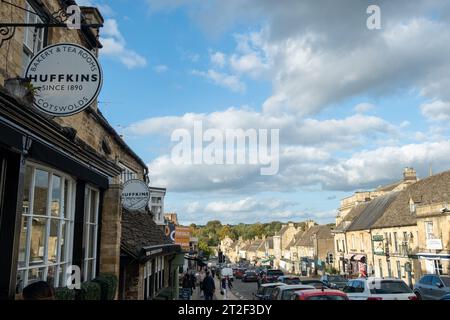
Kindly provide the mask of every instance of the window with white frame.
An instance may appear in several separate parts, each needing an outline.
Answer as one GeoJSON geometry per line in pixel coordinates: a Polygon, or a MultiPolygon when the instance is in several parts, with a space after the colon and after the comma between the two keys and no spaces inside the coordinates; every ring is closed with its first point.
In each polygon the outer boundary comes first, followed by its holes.
{"type": "Polygon", "coordinates": [[[429,221],[425,222],[425,230],[426,240],[434,239],[433,230],[433,223],[432,221],[429,221]]]}
{"type": "Polygon", "coordinates": [[[83,263],[83,281],[89,281],[96,277],[97,248],[98,222],[99,202],[99,191],[93,187],[87,186],[85,190],[85,204],[84,225],[83,254],[84,258],[83,263]]]}
{"type": "Polygon", "coordinates": [[[122,170],[121,175],[121,182],[122,184],[128,181],[128,180],[137,179],[137,173],[128,167],[121,163],[119,163],[119,167],[120,166],[122,170]]]}
{"type": "Polygon", "coordinates": [[[65,287],[67,278],[66,269],[71,266],[75,201],[76,183],[74,179],[69,176],[54,170],[37,164],[27,163],[24,177],[23,202],[18,262],[17,292],[21,292],[24,287],[35,281],[48,281],[53,287],[65,287]]]}
{"type": "MultiPolygon", "coordinates": [[[[30,61],[36,53],[40,51],[44,46],[45,29],[43,28],[29,27],[24,28],[23,49],[23,64],[24,72],[25,74],[25,69],[30,61]]],[[[42,19],[36,14],[36,10],[26,1],[25,23],[30,24],[43,23],[42,19]]]]}

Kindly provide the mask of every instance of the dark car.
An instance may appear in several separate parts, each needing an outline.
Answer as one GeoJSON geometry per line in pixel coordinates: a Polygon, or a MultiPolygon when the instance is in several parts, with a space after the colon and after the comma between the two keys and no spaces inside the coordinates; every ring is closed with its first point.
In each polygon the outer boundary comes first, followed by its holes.
{"type": "Polygon", "coordinates": [[[319,280],[313,279],[303,279],[305,280],[301,280],[301,284],[308,285],[310,285],[318,289],[323,289],[321,288],[329,289],[329,287],[323,282],[319,280]]]}
{"type": "Polygon", "coordinates": [[[261,281],[263,284],[266,283],[272,283],[277,282],[279,277],[284,275],[283,271],[276,269],[269,269],[262,277],[261,281]]]}
{"type": "Polygon", "coordinates": [[[273,290],[277,287],[285,285],[282,283],[277,283],[279,282],[275,283],[269,283],[263,284],[260,286],[255,294],[253,294],[255,300],[269,300],[271,296],[273,290]]]}
{"type": "Polygon", "coordinates": [[[329,288],[334,289],[343,290],[348,281],[345,277],[338,275],[325,275],[321,277],[321,281],[326,284],[329,288]]]}
{"type": "Polygon", "coordinates": [[[298,276],[284,275],[286,276],[282,276],[278,277],[278,281],[286,284],[287,285],[296,285],[301,284],[301,281],[299,277],[298,276]]]}
{"type": "Polygon", "coordinates": [[[257,282],[258,280],[258,274],[254,271],[246,271],[243,277],[242,278],[242,282],[257,282]]]}
{"type": "Polygon", "coordinates": [[[440,299],[441,300],[450,301],[450,294],[447,294],[440,299]]]}
{"type": "Polygon", "coordinates": [[[417,295],[418,299],[425,300],[437,300],[441,299],[444,295],[450,294],[450,276],[447,276],[431,274],[429,275],[425,275],[415,284],[413,292],[417,295]]]}

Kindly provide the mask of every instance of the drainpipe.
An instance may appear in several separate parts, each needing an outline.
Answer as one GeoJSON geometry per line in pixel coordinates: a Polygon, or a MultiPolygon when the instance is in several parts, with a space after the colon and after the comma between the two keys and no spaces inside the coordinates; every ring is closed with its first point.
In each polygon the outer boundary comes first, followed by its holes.
{"type": "Polygon", "coordinates": [[[367,274],[369,275],[367,276],[371,276],[373,273],[374,275],[375,265],[375,261],[374,246],[372,230],[369,231],[369,232],[371,240],[371,249],[372,261],[371,275],[367,274]]]}

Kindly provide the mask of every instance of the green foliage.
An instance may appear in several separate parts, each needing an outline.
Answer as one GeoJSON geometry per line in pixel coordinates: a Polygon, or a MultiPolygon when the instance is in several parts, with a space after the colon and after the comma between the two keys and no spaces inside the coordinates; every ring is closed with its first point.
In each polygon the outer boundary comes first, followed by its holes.
{"type": "Polygon", "coordinates": [[[204,256],[208,259],[213,253],[213,250],[211,249],[209,244],[203,240],[199,240],[199,246],[198,244],[199,249],[203,251],[204,256]]]}
{"type": "Polygon", "coordinates": [[[92,281],[95,282],[99,284],[101,289],[101,300],[114,300],[118,284],[118,280],[116,276],[112,274],[100,274],[97,278],[92,281]]]}
{"type": "MultiPolygon", "coordinates": [[[[258,237],[266,236],[267,237],[272,236],[282,228],[282,223],[277,221],[269,223],[244,224],[232,225],[222,225],[220,221],[214,220],[215,221],[210,221],[204,226],[202,226],[191,224],[192,232],[192,236],[199,238],[199,242],[202,241],[209,246],[218,246],[221,240],[228,237],[236,241],[240,236],[245,240],[249,240],[258,237]]],[[[304,227],[304,223],[297,223],[296,226],[304,227]]]]}
{"type": "Polygon", "coordinates": [[[55,299],[58,300],[75,300],[76,298],[76,290],[67,288],[56,288],[55,291],[55,299]]]}
{"type": "Polygon", "coordinates": [[[81,289],[78,291],[77,300],[100,300],[102,295],[101,291],[101,287],[99,283],[92,281],[88,282],[85,282],[81,284],[81,289]]]}

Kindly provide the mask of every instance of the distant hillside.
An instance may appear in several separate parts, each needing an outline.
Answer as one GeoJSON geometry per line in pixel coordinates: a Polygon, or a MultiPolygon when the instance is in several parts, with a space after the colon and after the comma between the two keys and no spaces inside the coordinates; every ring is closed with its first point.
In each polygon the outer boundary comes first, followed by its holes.
{"type": "MultiPolygon", "coordinates": [[[[269,223],[242,224],[234,225],[223,225],[218,219],[213,221],[209,221],[206,225],[201,225],[191,224],[194,237],[198,237],[202,245],[215,246],[219,245],[221,239],[223,239],[227,236],[235,240],[242,236],[244,240],[254,239],[256,237],[266,236],[267,237],[272,236],[281,229],[283,224],[288,224],[277,221],[269,223]]],[[[300,227],[304,230],[305,226],[305,222],[296,223],[294,222],[295,227],[300,227]]]]}

